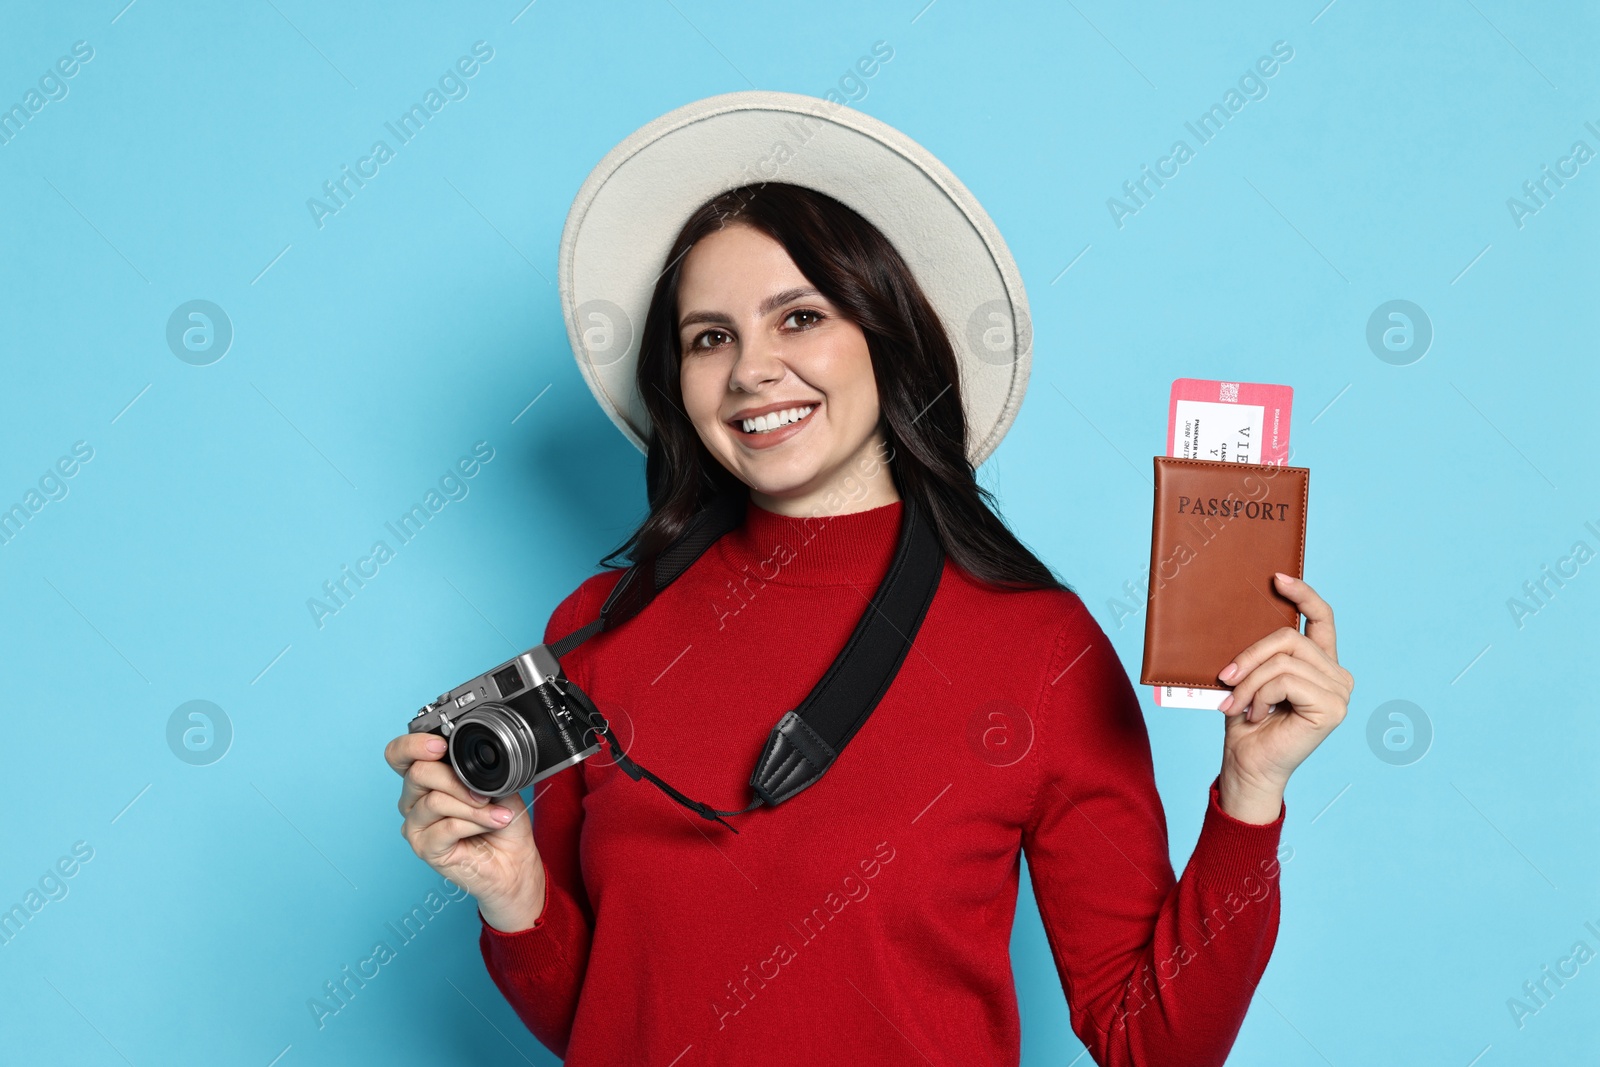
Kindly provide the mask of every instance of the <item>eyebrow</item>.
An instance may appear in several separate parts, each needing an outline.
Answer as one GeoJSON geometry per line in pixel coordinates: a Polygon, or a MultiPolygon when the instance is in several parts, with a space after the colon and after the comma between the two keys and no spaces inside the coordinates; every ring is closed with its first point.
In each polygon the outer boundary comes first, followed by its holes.
{"type": "MultiPolygon", "coordinates": [[[[804,297],[819,297],[823,295],[813,287],[795,287],[776,293],[763,300],[758,309],[760,315],[767,315],[783,305],[804,297]]],[[[724,313],[715,311],[700,310],[690,312],[682,317],[679,323],[680,330],[697,323],[709,323],[730,326],[734,325],[732,317],[724,313]]]]}

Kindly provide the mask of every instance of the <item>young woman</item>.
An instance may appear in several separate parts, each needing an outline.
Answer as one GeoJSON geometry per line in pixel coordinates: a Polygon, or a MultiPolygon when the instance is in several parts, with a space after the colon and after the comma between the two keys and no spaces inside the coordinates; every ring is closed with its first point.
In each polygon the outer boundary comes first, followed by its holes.
{"type": "MultiPolygon", "coordinates": [[[[489,802],[463,787],[431,734],[396,737],[386,757],[402,778],[403,833],[420,858],[478,899],[482,955],[495,982],[534,1035],[569,1063],[1017,1063],[1021,1029],[1008,950],[1023,854],[1077,1034],[1100,1065],[1222,1064],[1274,945],[1279,913],[1277,852],[1288,776],[1344,716],[1353,678],[1337,663],[1332,610],[1304,581],[1278,581],[1308,619],[1306,634],[1284,629],[1242,650],[1219,679],[1234,686],[1219,773],[1209,789],[1201,835],[1181,878],[1174,877],[1141,706],[1111,644],[1082,601],[1006,529],[969,464],[958,360],[933,308],[893,244],[850,207],[811,189],[776,182],[736,189],[705,204],[678,233],[643,326],[637,380],[653,429],[647,463],[650,515],[618,552],[645,559],[668,543],[715,490],[747,486],[747,516],[627,625],[592,638],[562,661],[567,674],[596,699],[632,755],[692,797],[729,811],[749,802],[745,775],[781,713],[798,705],[844,644],[891,560],[905,500],[930,517],[947,556],[937,593],[892,687],[824,779],[782,805],[739,817],[740,835],[696,817],[598,755],[539,784],[532,807],[489,802]]],[[[593,619],[621,572],[613,568],[586,580],[553,613],[544,640],[552,643],[593,619]]]]}

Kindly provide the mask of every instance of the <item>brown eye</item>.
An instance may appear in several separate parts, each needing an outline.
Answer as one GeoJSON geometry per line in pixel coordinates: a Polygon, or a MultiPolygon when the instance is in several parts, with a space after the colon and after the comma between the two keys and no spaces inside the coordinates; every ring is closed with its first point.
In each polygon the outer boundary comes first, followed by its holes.
{"type": "Polygon", "coordinates": [[[690,347],[694,349],[705,350],[711,346],[702,345],[701,342],[707,338],[718,335],[725,337],[728,335],[723,331],[718,329],[711,329],[703,332],[695,337],[690,347]]]}
{"type": "Polygon", "coordinates": [[[797,309],[789,314],[784,321],[787,322],[793,319],[797,316],[811,316],[814,321],[807,325],[799,327],[802,329],[809,328],[810,325],[814,325],[816,321],[820,321],[823,317],[820,312],[810,309],[797,309]]]}

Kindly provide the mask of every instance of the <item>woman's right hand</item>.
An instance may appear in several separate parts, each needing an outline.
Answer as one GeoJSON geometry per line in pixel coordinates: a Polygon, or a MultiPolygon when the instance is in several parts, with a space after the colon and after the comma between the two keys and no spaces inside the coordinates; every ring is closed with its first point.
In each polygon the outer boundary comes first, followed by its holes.
{"type": "Polygon", "coordinates": [[[494,802],[467,789],[444,756],[448,745],[443,737],[420,731],[396,737],[384,749],[388,765],[404,779],[398,807],[404,819],[400,830],[415,852],[429,866],[475,896],[485,921],[497,930],[510,933],[530,928],[542,913],[545,895],[544,870],[533,838],[529,814],[516,793],[494,802]]]}

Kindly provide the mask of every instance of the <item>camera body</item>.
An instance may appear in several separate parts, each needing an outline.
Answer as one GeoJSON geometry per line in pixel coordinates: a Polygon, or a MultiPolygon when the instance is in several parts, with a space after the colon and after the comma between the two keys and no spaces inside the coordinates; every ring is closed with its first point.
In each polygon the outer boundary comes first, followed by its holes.
{"type": "Polygon", "coordinates": [[[601,748],[601,739],[573,709],[560,663],[545,645],[541,644],[444,693],[418,711],[408,725],[408,733],[431,732],[447,739],[449,760],[464,784],[479,794],[493,798],[510,795],[595,754],[601,748]]]}

